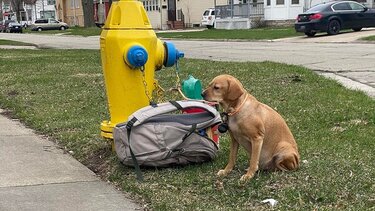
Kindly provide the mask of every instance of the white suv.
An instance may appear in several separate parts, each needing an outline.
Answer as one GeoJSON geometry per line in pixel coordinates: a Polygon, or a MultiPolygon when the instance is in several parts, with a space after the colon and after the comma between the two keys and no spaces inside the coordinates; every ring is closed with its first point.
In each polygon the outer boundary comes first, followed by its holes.
{"type": "Polygon", "coordinates": [[[209,8],[208,10],[207,8],[203,14],[202,18],[201,23],[202,26],[206,26],[208,28],[213,28],[215,24],[215,9],[213,8],[209,8]]]}

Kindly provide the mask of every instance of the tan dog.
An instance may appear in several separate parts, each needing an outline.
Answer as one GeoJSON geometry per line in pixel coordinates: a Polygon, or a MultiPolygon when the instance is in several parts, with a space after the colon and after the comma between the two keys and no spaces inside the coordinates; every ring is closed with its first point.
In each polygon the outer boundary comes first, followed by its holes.
{"type": "Polygon", "coordinates": [[[299,155],[296,142],[291,132],[283,118],[274,110],[268,106],[257,101],[255,97],[246,92],[241,83],[235,77],[228,75],[220,75],[213,79],[207,88],[203,91],[202,95],[205,100],[217,102],[222,106],[224,110],[228,115],[227,123],[229,127],[229,133],[231,137],[230,152],[228,164],[225,168],[217,173],[218,176],[225,176],[232,171],[235,164],[239,145],[243,146],[247,151],[249,158],[249,167],[246,174],[241,177],[241,181],[246,181],[252,178],[258,169],[269,170],[280,170],[284,171],[297,169],[299,165],[299,155]]]}

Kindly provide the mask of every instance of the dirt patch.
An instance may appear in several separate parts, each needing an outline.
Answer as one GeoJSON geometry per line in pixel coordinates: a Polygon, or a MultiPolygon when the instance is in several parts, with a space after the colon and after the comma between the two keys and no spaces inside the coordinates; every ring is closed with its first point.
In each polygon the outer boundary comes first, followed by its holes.
{"type": "Polygon", "coordinates": [[[11,97],[16,96],[20,93],[19,92],[14,90],[11,91],[6,94],[11,97]]]}
{"type": "Polygon", "coordinates": [[[14,113],[12,111],[5,109],[0,109],[0,114],[10,119],[14,119],[14,113]]]}
{"type": "Polygon", "coordinates": [[[110,166],[109,162],[111,154],[111,149],[109,145],[108,147],[102,148],[97,151],[92,153],[83,163],[86,166],[96,174],[102,176],[100,177],[106,180],[107,175],[110,170],[110,166]]]}

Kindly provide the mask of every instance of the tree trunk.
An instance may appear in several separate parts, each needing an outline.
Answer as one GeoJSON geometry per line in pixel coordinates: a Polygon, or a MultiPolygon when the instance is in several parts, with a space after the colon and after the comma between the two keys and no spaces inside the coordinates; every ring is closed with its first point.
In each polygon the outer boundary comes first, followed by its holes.
{"type": "Polygon", "coordinates": [[[95,26],[94,15],[94,11],[93,0],[82,0],[82,5],[84,16],[84,26],[87,27],[91,27],[95,26]]]}
{"type": "Polygon", "coordinates": [[[1,6],[0,11],[0,19],[2,22],[3,18],[3,13],[2,4],[2,0],[0,0],[0,8],[1,6]]]}
{"type": "Polygon", "coordinates": [[[21,11],[23,10],[22,0],[12,0],[11,3],[12,9],[13,7],[13,11],[16,15],[18,23],[19,22],[21,21],[20,12],[21,11]]]}

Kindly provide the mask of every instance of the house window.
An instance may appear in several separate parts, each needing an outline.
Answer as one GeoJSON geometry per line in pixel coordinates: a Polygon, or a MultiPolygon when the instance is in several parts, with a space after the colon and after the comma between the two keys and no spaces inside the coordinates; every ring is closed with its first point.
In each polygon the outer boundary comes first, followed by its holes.
{"type": "Polygon", "coordinates": [[[55,0],[47,0],[47,5],[55,5],[55,0]]]}
{"type": "Polygon", "coordinates": [[[292,5],[299,5],[299,0],[293,0],[291,1],[292,5]]]}
{"type": "Polygon", "coordinates": [[[276,5],[284,5],[284,0],[276,0],[276,5]]]}
{"type": "Polygon", "coordinates": [[[142,0],[145,10],[148,11],[155,11],[159,10],[158,0],[144,0],[143,2],[142,0]]]}
{"type": "Polygon", "coordinates": [[[270,6],[271,4],[271,0],[267,0],[267,6],[270,6]]]}
{"type": "Polygon", "coordinates": [[[75,0],[75,6],[76,8],[80,8],[80,4],[82,4],[80,2],[82,1],[79,0],[75,0]]]}
{"type": "MultiPolygon", "coordinates": [[[[55,16],[55,11],[43,11],[45,12],[41,11],[40,13],[41,17],[46,19],[51,18],[53,18],[54,20],[55,16]]],[[[48,20],[44,20],[47,21],[48,23],[48,20]]]]}

